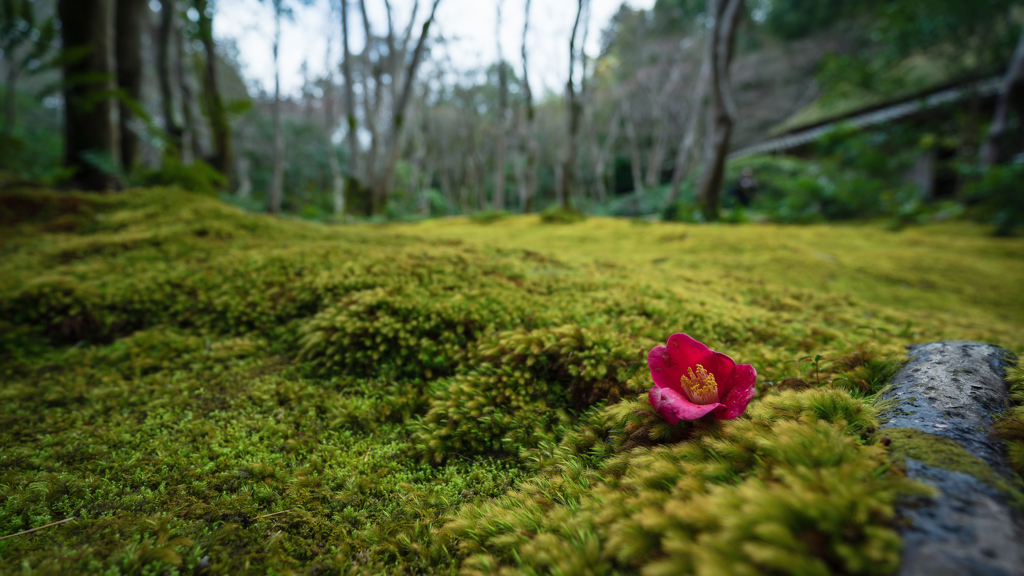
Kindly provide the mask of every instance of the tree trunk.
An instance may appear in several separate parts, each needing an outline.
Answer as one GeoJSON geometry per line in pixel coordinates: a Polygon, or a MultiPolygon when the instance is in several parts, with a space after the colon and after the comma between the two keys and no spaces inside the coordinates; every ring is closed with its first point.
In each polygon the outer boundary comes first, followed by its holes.
{"type": "Polygon", "coordinates": [[[65,84],[65,165],[76,169],[74,180],[77,185],[86,190],[102,190],[120,187],[117,176],[97,166],[95,159],[103,158],[115,167],[119,162],[120,148],[115,99],[114,29],[115,11],[114,0],[60,0],[58,9],[62,25],[61,30],[64,50],[84,48],[88,52],[85,57],[65,62],[63,68],[65,84]]]}
{"type": "Polygon", "coordinates": [[[348,32],[348,0],[341,0],[341,7],[343,54],[342,70],[344,78],[345,90],[345,109],[347,124],[347,130],[346,138],[348,154],[347,161],[347,167],[346,190],[355,190],[356,177],[358,168],[358,159],[359,149],[357,136],[358,122],[356,114],[353,78],[351,63],[351,55],[348,32]]]}
{"type": "Polygon", "coordinates": [[[599,145],[595,133],[594,142],[594,152],[595,160],[594,171],[599,202],[604,203],[608,200],[608,190],[605,182],[605,178],[607,159],[615,142],[618,140],[618,133],[622,120],[621,109],[616,109],[610,122],[606,139],[603,145],[599,145]]]}
{"type": "Polygon", "coordinates": [[[274,100],[272,110],[274,135],[273,152],[273,169],[270,193],[269,212],[276,214],[280,213],[283,196],[283,139],[281,122],[279,50],[281,30],[282,0],[274,0],[275,16],[275,34],[273,44],[273,59],[275,78],[275,85],[274,100]]]}
{"type": "Polygon", "coordinates": [[[450,164],[447,155],[442,153],[441,164],[438,174],[441,191],[446,203],[446,214],[452,215],[457,205],[457,199],[454,194],[451,183],[450,164]]]}
{"type": "Polygon", "coordinates": [[[506,64],[503,57],[500,37],[502,0],[498,0],[496,19],[496,40],[498,52],[498,77],[499,83],[497,131],[495,149],[495,171],[493,209],[497,211],[505,210],[505,203],[504,192],[506,175],[505,173],[507,96],[508,89],[506,64]]]}
{"type": "MultiPolygon", "coordinates": [[[[230,182],[233,164],[232,157],[231,134],[223,99],[220,93],[216,72],[217,55],[213,35],[212,18],[208,13],[208,0],[195,0],[195,7],[199,14],[199,35],[206,54],[204,82],[204,91],[212,135],[213,145],[212,165],[230,182]]],[[[281,0],[277,0],[278,8],[281,0]]]]}
{"type": "Polygon", "coordinates": [[[238,155],[237,160],[237,167],[236,171],[239,184],[235,195],[242,200],[249,200],[251,197],[252,186],[249,174],[250,164],[248,158],[243,155],[238,155]]]}
{"type": "Polygon", "coordinates": [[[366,8],[365,0],[359,0],[359,4],[363,23],[366,41],[362,56],[362,68],[363,104],[366,126],[370,134],[370,144],[365,164],[363,182],[365,187],[369,188],[370,197],[367,203],[368,216],[378,211],[378,198],[374,185],[377,167],[377,158],[380,146],[380,138],[377,121],[381,100],[381,65],[379,56],[376,62],[371,61],[371,53],[373,42],[372,30],[370,25],[366,8]],[[369,81],[372,75],[374,82],[371,99],[371,89],[369,81]]]}
{"type": "Polygon", "coordinates": [[[661,181],[662,166],[664,162],[665,150],[668,138],[667,129],[668,123],[665,118],[659,116],[654,143],[651,151],[649,157],[645,179],[645,186],[652,188],[658,186],[661,181]]]}
{"type": "Polygon", "coordinates": [[[563,207],[565,204],[565,198],[566,194],[564,188],[566,181],[564,177],[564,164],[560,162],[556,162],[554,167],[555,177],[555,184],[556,204],[563,207]]]}
{"type": "Polygon", "coordinates": [[[570,40],[569,49],[570,47],[569,77],[567,83],[568,135],[567,153],[563,165],[561,177],[561,205],[563,209],[571,209],[572,190],[575,185],[575,173],[577,138],[580,120],[583,108],[581,102],[577,101],[573,78],[573,74],[576,57],[575,43],[580,20],[587,0],[578,0],[578,10],[570,40]]]}
{"type": "Polygon", "coordinates": [[[661,175],[668,144],[669,127],[670,123],[665,121],[667,102],[675,92],[675,87],[681,76],[681,71],[679,67],[673,67],[671,74],[657,96],[654,105],[653,115],[657,122],[656,133],[649,157],[645,179],[646,186],[650,188],[659,186],[661,182],[661,175]]]}
{"type": "Polygon", "coordinates": [[[731,96],[729,71],[735,42],[736,30],[744,0],[716,0],[716,17],[713,29],[711,75],[712,98],[714,113],[714,130],[712,137],[712,152],[703,173],[698,197],[705,220],[716,220],[719,215],[720,196],[723,183],[725,162],[727,157],[731,135],[736,115],[731,96]]]}
{"type": "Polygon", "coordinates": [[[168,149],[166,153],[180,160],[182,152],[183,138],[183,130],[179,122],[175,111],[170,60],[171,54],[171,41],[175,33],[174,19],[176,8],[174,0],[160,0],[161,9],[159,30],[157,41],[157,66],[165,131],[168,139],[168,149]]]}
{"type": "Polygon", "coordinates": [[[328,74],[328,88],[324,95],[325,107],[325,143],[328,162],[332,178],[332,197],[335,216],[341,216],[345,212],[344,182],[332,137],[334,131],[335,123],[333,100],[333,95],[329,92],[333,83],[333,75],[328,74]]]}
{"type": "Polygon", "coordinates": [[[433,162],[428,160],[419,183],[420,189],[419,197],[420,207],[420,212],[422,216],[427,217],[431,216],[431,204],[428,192],[430,191],[435,173],[433,162]]]}
{"type": "Polygon", "coordinates": [[[536,187],[537,148],[534,133],[535,110],[528,75],[527,45],[526,41],[528,31],[531,0],[526,0],[524,24],[521,49],[523,70],[523,88],[526,111],[525,116],[525,125],[523,137],[526,161],[524,179],[524,194],[521,200],[521,208],[524,213],[532,212],[532,205],[536,187]]]}
{"type": "Polygon", "coordinates": [[[344,181],[333,140],[333,135],[336,125],[336,120],[334,106],[334,84],[333,67],[330,59],[333,34],[328,37],[327,47],[325,51],[325,68],[327,72],[327,80],[323,96],[325,119],[325,144],[329,167],[332,179],[332,195],[333,207],[335,216],[341,216],[345,211],[344,181]]]}
{"type": "Polygon", "coordinates": [[[129,172],[138,164],[140,152],[140,140],[130,125],[136,117],[132,109],[141,106],[142,76],[143,72],[142,49],[142,34],[143,16],[148,8],[146,0],[116,0],[116,52],[118,85],[121,91],[121,99],[119,103],[119,120],[121,160],[125,171],[129,172]]]}
{"type": "Polygon", "coordinates": [[[183,149],[182,160],[186,165],[191,164],[194,159],[200,159],[204,156],[198,130],[193,113],[194,95],[188,72],[185,67],[186,59],[186,54],[184,50],[185,34],[184,29],[179,29],[176,35],[178,56],[177,71],[179,85],[182,95],[182,110],[184,121],[184,126],[188,134],[189,146],[183,149]]]}
{"type": "Polygon", "coordinates": [[[642,163],[642,159],[635,127],[635,122],[631,111],[631,107],[628,101],[623,101],[622,106],[626,109],[624,122],[630,151],[631,176],[633,181],[633,186],[634,194],[638,195],[643,194],[644,189],[642,163]]]}
{"type": "Polygon", "coordinates": [[[691,101],[689,115],[685,132],[678,149],[674,167],[670,193],[666,202],[666,207],[676,202],[681,186],[682,180],[690,164],[696,138],[703,112],[711,63],[711,43],[712,35],[708,35],[705,41],[705,46],[702,57],[701,67],[691,101]]]}
{"type": "Polygon", "coordinates": [[[994,115],[986,142],[983,147],[981,155],[982,165],[991,166],[1006,162],[1008,155],[1005,151],[1005,135],[1009,127],[1009,113],[1012,97],[1015,91],[1019,89],[1018,84],[1024,77],[1024,32],[1023,30],[1015,50],[998,96],[994,115]]]}

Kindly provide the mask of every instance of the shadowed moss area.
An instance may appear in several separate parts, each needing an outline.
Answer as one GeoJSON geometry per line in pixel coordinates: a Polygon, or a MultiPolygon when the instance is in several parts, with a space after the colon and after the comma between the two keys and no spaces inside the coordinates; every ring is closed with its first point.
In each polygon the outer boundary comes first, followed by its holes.
{"type": "Polygon", "coordinates": [[[882,449],[865,444],[877,422],[871,401],[897,366],[907,343],[953,337],[983,339],[1024,352],[1016,295],[1024,243],[954,227],[900,236],[869,227],[645,226],[596,218],[556,226],[513,215],[482,224],[462,220],[399,226],[331,226],[244,213],[212,199],[167,188],[84,196],[27,189],[0,195],[0,537],[70,518],[65,524],[0,540],[4,572],[32,574],[315,574],[520,573],[881,574],[895,571],[900,543],[890,524],[896,496],[917,489],[888,470],[882,449]],[[667,424],[648,407],[647,350],[682,331],[758,369],[758,396],[741,419],[667,424]],[[807,252],[827,249],[840,262],[884,261],[912,285],[981,274],[976,294],[935,283],[935,303],[905,305],[888,274],[843,271],[807,252]],[[901,268],[912,253],[924,262],[901,268]]]}

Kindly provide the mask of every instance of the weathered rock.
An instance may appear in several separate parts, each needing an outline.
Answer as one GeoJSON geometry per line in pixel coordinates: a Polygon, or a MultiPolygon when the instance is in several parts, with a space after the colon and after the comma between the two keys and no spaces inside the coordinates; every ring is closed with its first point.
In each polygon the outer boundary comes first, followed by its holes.
{"type": "Polygon", "coordinates": [[[970,341],[946,341],[910,347],[909,361],[878,400],[883,429],[909,429],[951,440],[966,449],[961,460],[977,463],[972,474],[948,469],[907,456],[906,463],[907,475],[936,488],[935,497],[915,499],[901,504],[901,531],[905,544],[901,572],[902,576],[987,575],[1024,575],[1024,518],[1010,503],[1011,477],[1002,443],[988,437],[993,415],[1009,408],[1008,389],[1004,379],[1005,368],[1016,359],[1013,354],[997,346],[970,341]]]}

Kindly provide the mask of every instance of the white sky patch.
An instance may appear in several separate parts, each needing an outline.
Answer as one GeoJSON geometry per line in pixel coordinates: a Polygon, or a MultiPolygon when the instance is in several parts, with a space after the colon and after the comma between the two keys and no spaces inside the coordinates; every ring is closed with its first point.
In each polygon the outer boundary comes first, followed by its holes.
{"type": "MultiPolygon", "coordinates": [[[[308,7],[291,0],[293,17],[283,19],[280,53],[281,89],[284,94],[298,94],[303,82],[302,67],[304,62],[311,77],[324,75],[328,60],[337,72],[340,61],[341,15],[329,7],[329,0],[314,0],[308,7]],[[332,38],[332,53],[326,57],[328,38],[332,38]]],[[[273,92],[274,80],[272,49],[274,24],[272,0],[218,0],[214,22],[217,39],[233,39],[238,45],[243,72],[252,89],[273,92]]],[[[430,34],[434,39],[441,33],[448,41],[448,56],[455,67],[463,71],[484,67],[498,60],[495,37],[497,0],[441,0],[430,34]]],[[[533,0],[527,42],[531,84],[545,90],[560,92],[567,78],[568,46],[576,11],[576,2],[571,0],[533,0]]],[[[501,36],[504,58],[518,69],[521,65],[520,52],[525,0],[503,0],[501,36]]],[[[586,49],[590,56],[598,55],[601,33],[623,0],[591,0],[589,34],[586,49]]],[[[349,24],[350,42],[354,50],[361,50],[365,37],[357,0],[350,0],[349,24]]],[[[387,23],[383,0],[366,0],[373,33],[385,34],[387,23]]],[[[391,0],[396,33],[400,35],[408,24],[414,2],[410,0],[391,0]]],[[[430,9],[430,0],[421,0],[414,37],[430,9]]],[[[655,0],[630,0],[626,3],[636,9],[653,7],[655,0]]],[[[443,52],[435,52],[435,57],[444,57],[443,52]]]]}

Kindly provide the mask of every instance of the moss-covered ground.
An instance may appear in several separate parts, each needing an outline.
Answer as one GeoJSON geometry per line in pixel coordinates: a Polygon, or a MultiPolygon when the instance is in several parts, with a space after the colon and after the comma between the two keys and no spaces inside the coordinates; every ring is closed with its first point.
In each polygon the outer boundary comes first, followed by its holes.
{"type": "Polygon", "coordinates": [[[981,228],[955,223],[893,232],[876,226],[673,225],[601,219],[543,225],[538,217],[443,220],[396,226],[331,226],[243,213],[212,199],[163,188],[97,196],[28,190],[0,193],[0,570],[14,574],[426,574],[890,574],[898,567],[900,541],[892,526],[894,501],[915,490],[871,436],[877,423],[871,402],[911,342],[951,338],[980,339],[1024,353],[1023,240],[987,237],[981,228]],[[647,406],[647,349],[682,331],[758,369],[758,396],[740,419],[667,425],[647,406]]]}

